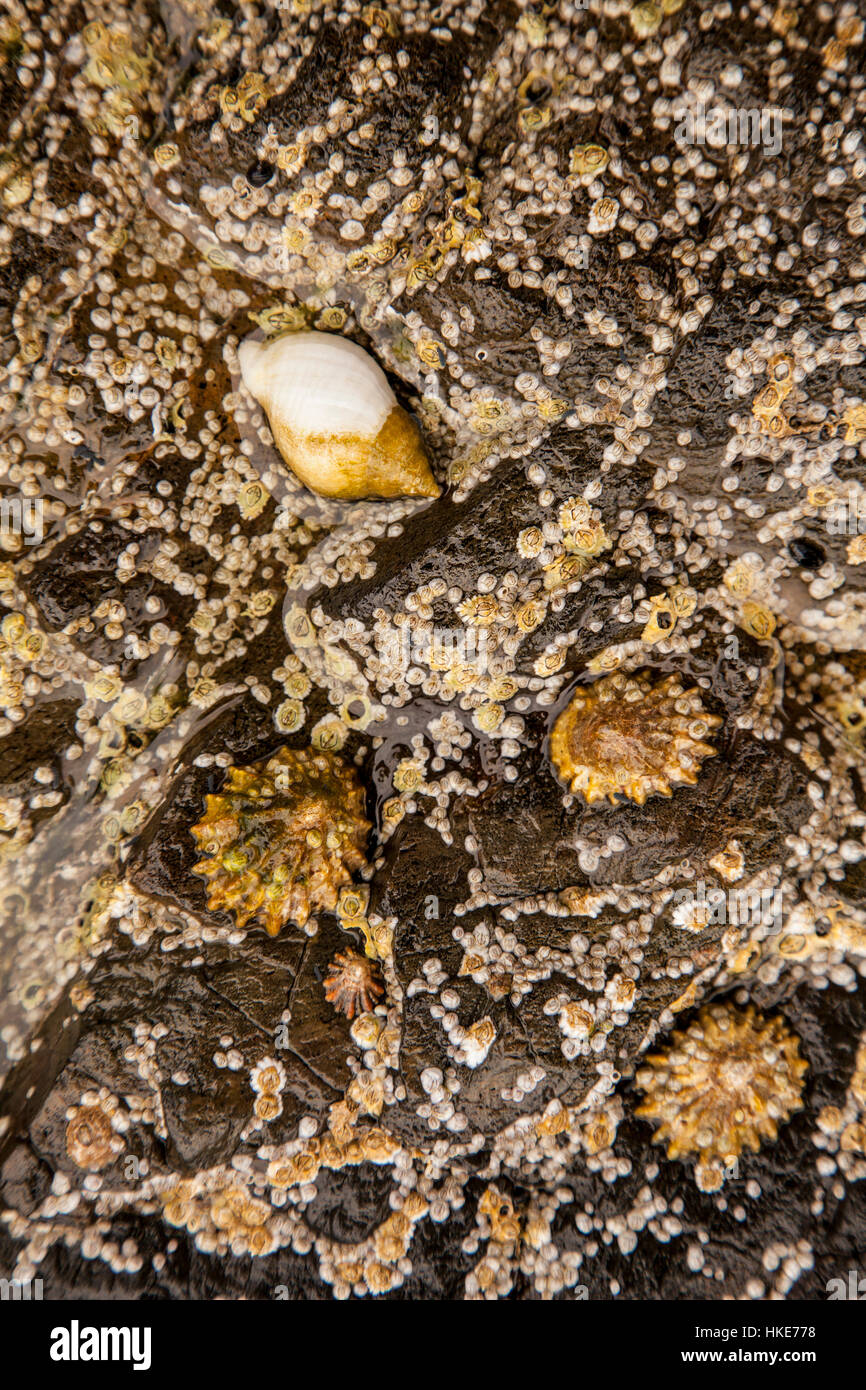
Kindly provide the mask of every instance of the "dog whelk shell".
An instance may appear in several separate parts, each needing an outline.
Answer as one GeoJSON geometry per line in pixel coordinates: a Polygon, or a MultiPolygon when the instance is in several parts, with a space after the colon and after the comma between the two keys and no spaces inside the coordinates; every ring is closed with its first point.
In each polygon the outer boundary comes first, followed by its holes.
{"type": "Polygon", "coordinates": [[[238,354],[244,384],[266,412],[277,447],[290,468],[305,485],[322,496],[349,500],[406,496],[437,497],[440,491],[430,471],[418,430],[396,400],[383,372],[369,354],[351,341],[335,335],[312,331],[288,334],[269,342],[248,339],[240,344],[238,354]]]}

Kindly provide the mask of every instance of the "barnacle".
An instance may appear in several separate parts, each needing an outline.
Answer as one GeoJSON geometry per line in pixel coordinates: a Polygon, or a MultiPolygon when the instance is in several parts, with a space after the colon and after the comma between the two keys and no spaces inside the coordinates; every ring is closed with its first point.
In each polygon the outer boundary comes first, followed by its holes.
{"type": "MultiPolygon", "coordinates": [[[[569,532],[578,530],[588,525],[591,520],[591,505],[584,497],[569,497],[559,510],[559,521],[564,530],[569,532]]],[[[537,531],[539,528],[529,528],[537,531]]]]}
{"type": "Polygon", "coordinates": [[[653,791],[670,797],[674,783],[695,784],[701,761],[716,752],[704,739],[723,722],[703,709],[698,690],[684,691],[678,676],[670,676],[654,685],[648,672],[629,677],[619,672],[578,689],[555,723],[550,740],[550,755],[558,775],[572,792],[581,792],[589,804],[608,798],[614,805],[618,792],[641,805],[653,791]]]}
{"type": "Polygon", "coordinates": [[[282,749],[270,759],[244,768],[229,768],[226,785],[219,794],[206,796],[206,815],[191,829],[204,856],[193,870],[207,880],[209,908],[232,910],[240,927],[252,919],[261,920],[269,934],[276,935],[289,920],[303,927],[315,907],[331,910],[336,906],[339,887],[351,882],[351,874],[365,866],[364,849],[370,824],[363,815],[364,793],[353,769],[335,754],[325,751],[282,749]]]}
{"type": "Polygon", "coordinates": [[[326,1000],[350,1020],[358,1013],[370,1012],[384,992],[384,988],[373,963],[363,955],[353,950],[347,950],[336,954],[324,983],[326,1000]]]}
{"type": "Polygon", "coordinates": [[[570,169],[571,173],[584,176],[600,174],[606,168],[610,157],[608,151],[599,145],[591,144],[577,146],[571,151],[570,162],[570,169]]]}
{"type": "Polygon", "coordinates": [[[663,12],[659,5],[651,3],[641,3],[634,6],[630,12],[629,17],[635,35],[640,39],[651,37],[659,30],[663,17],[663,12]]]}
{"type": "Polygon", "coordinates": [[[228,1184],[211,1191],[205,1190],[196,1178],[179,1182],[161,1194],[162,1216],[168,1225],[204,1234],[213,1249],[219,1244],[228,1245],[235,1255],[249,1254],[259,1256],[269,1253],[273,1240],[267,1224],[271,1211],[266,1204],[250,1196],[245,1187],[237,1183],[228,1184]]]}
{"type": "Polygon", "coordinates": [[[33,187],[32,177],[28,170],[10,158],[4,158],[0,163],[0,186],[4,203],[9,207],[16,207],[28,201],[32,193],[33,187]]]}
{"type": "Polygon", "coordinates": [[[820,712],[828,718],[833,725],[840,728],[849,742],[858,747],[862,747],[866,730],[866,690],[862,681],[843,690],[830,692],[819,707],[820,712]]]}
{"type": "Polygon", "coordinates": [[[135,42],[131,36],[120,31],[106,30],[102,25],[94,24],[87,27],[84,32],[85,44],[89,51],[84,73],[85,79],[102,89],[122,89],[138,94],[143,92],[147,86],[153,61],[153,54],[148,47],[142,54],[136,51],[135,42]]]}
{"type": "Polygon", "coordinates": [[[237,504],[242,516],[246,520],[253,520],[261,514],[270,499],[270,495],[268,491],[260,481],[253,481],[244,484],[239,490],[237,497],[237,504]]]}
{"type": "Polygon", "coordinates": [[[364,7],[361,13],[362,18],[366,24],[372,28],[377,27],[390,36],[395,36],[398,30],[395,18],[385,7],[370,4],[364,7]]]}
{"type": "Polygon", "coordinates": [[[763,605],[755,602],[748,602],[742,606],[741,615],[743,627],[753,636],[762,640],[772,637],[776,624],[775,616],[763,605]]]}
{"type": "Polygon", "coordinates": [[[648,645],[652,645],[672,635],[681,616],[688,616],[695,610],[696,599],[683,588],[678,588],[650,598],[650,617],[641,635],[641,640],[648,645]]]}
{"type": "Polygon", "coordinates": [[[297,143],[277,146],[276,161],[279,168],[291,177],[300,172],[307,158],[307,151],[305,146],[297,143]]]}
{"type": "Polygon", "coordinates": [[[461,1041],[458,1054],[464,1065],[474,1069],[482,1065],[486,1060],[497,1035],[497,1030],[490,1017],[486,1016],[467,1029],[461,1041]]]}
{"type": "Polygon", "coordinates": [[[11,18],[7,17],[0,21],[0,66],[13,62],[26,51],[20,25],[11,18]]]}
{"type": "Polygon", "coordinates": [[[103,1091],[99,1094],[91,1092],[84,1095],[81,1104],[67,1111],[66,1148],[67,1155],[78,1168],[97,1171],[115,1160],[125,1147],[124,1142],[117,1130],[115,1122],[122,1123],[118,1117],[119,1106],[116,1098],[103,1091]]]}
{"type": "Polygon", "coordinates": [[[247,123],[253,122],[259,110],[268,100],[267,82],[263,75],[257,72],[246,72],[234,88],[229,86],[218,90],[217,94],[221,110],[226,114],[239,116],[247,123]]]}
{"type": "Polygon", "coordinates": [[[578,525],[566,535],[564,543],[567,550],[572,554],[578,555],[587,561],[593,560],[603,551],[610,548],[611,543],[601,522],[591,520],[582,525],[578,525]]]}
{"type": "Polygon", "coordinates": [[[619,205],[617,201],[609,197],[603,197],[596,200],[591,208],[588,223],[588,231],[592,234],[602,234],[612,230],[616,224],[619,213],[619,205]]]}
{"type": "Polygon", "coordinates": [[[534,107],[520,112],[518,116],[518,125],[522,132],[528,134],[544,129],[549,125],[552,118],[552,113],[548,107],[534,107]]]}
{"type": "Polygon", "coordinates": [[[457,611],[467,625],[474,627],[485,627],[493,624],[499,615],[499,605],[496,599],[490,595],[479,595],[466,600],[458,605],[457,611]]]}
{"type": "Polygon", "coordinates": [[[799,1040],[780,1018],[766,1019],[751,1006],[741,1011],[730,1005],[715,1005],[704,1008],[686,1031],[675,1033],[667,1051],[647,1057],[647,1064],[636,1073],[637,1084],[647,1097],[634,1113],[657,1124],[654,1142],[667,1143],[668,1158],[697,1154],[696,1181],[703,1191],[716,1191],[723,1183],[726,1170],[746,1148],[756,1153],[764,1141],[777,1139],[779,1125],[802,1107],[803,1078],[808,1064],[799,1054],[799,1040]]]}
{"type": "Polygon", "coordinates": [[[113,1134],[109,1120],[99,1106],[88,1106],[78,1111],[68,1123],[66,1139],[68,1156],[80,1167],[97,1170],[110,1162],[113,1156],[111,1141],[113,1134]]]}
{"type": "Polygon", "coordinates": [[[544,585],[546,590],[551,591],[559,590],[581,579],[591,566],[593,557],[583,550],[559,556],[544,566],[544,585]]]}
{"type": "Polygon", "coordinates": [[[256,1095],[254,1106],[254,1113],[257,1119],[269,1123],[279,1117],[283,1109],[282,1099],[280,1093],[286,1082],[286,1074],[285,1069],[280,1062],[268,1057],[261,1060],[253,1069],[250,1076],[250,1084],[256,1095]]]}
{"type": "Polygon", "coordinates": [[[164,143],[154,149],[153,154],[154,160],[160,168],[168,169],[175,166],[180,160],[180,156],[177,145],[170,143],[164,143]]]}
{"type": "Polygon", "coordinates": [[[568,412],[570,408],[570,403],[566,398],[550,396],[538,399],[536,403],[539,417],[548,423],[555,423],[562,419],[568,412]]]}

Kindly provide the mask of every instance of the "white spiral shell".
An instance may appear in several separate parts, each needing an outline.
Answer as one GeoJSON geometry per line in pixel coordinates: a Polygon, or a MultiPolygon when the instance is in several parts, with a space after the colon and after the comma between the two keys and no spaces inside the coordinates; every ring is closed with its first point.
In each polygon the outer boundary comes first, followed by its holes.
{"type": "Polygon", "coordinates": [[[269,342],[250,338],[239,344],[238,355],[244,384],[265,411],[280,454],[304,484],[319,495],[352,500],[371,497],[438,496],[440,491],[432,475],[417,428],[398,403],[381,368],[361,347],[342,337],[317,331],[286,334],[269,342]]]}

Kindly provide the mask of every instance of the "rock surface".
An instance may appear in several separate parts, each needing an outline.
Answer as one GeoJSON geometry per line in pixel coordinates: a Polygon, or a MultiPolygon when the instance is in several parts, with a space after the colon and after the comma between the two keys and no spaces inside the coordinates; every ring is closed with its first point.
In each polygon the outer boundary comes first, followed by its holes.
{"type": "MultiPolygon", "coordinates": [[[[863,483],[866,401],[863,24],[853,6],[560,5],[263,3],[215,10],[191,0],[40,7],[11,0],[0,26],[0,282],[0,1085],[0,1271],[43,1280],[50,1298],[795,1298],[818,1299],[861,1258],[866,1170],[866,844],[863,483]],[[274,936],[208,904],[192,828],[232,767],[260,766],[282,748],[338,751],[365,788],[368,865],[328,908],[274,936]],[[238,343],[304,329],[343,334],[373,353],[419,428],[442,494],[436,501],[334,502],[307,492],[285,466],[238,369],[238,343]],[[758,1151],[731,1155],[716,1186],[691,1151],[672,1157],[638,1113],[645,1056],[665,1056],[710,1004],[781,1020],[808,1065],[800,1099],[758,1151]],[[635,800],[648,749],[616,716],[585,733],[584,760],[619,758],[620,794],[593,805],[561,784],[550,756],[550,730],[575,695],[617,671],[698,691],[696,782],[635,800]],[[374,962],[382,1000],[351,1021],[325,997],[333,958],[350,946],[374,962]],[[722,113],[724,137],[706,139],[706,111],[722,113]]],[[[783,1055],[718,1067],[719,1097],[742,1107],[757,1066],[788,1065],[783,1055]]],[[[223,864],[242,873],[243,844],[223,864]]]]}

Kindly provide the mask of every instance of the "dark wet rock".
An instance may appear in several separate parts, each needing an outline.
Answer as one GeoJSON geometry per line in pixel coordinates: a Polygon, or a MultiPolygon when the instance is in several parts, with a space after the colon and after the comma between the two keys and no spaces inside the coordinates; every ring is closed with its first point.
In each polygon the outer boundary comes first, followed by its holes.
{"type": "MultiPolygon", "coordinates": [[[[474,586],[474,576],[495,562],[501,554],[501,518],[506,514],[510,525],[535,518],[534,500],[525,484],[523,461],[515,461],[492,483],[481,488],[468,503],[457,504],[445,498],[411,519],[403,529],[403,534],[382,546],[374,578],[354,586],[350,595],[341,589],[324,597],[323,608],[331,614],[353,613],[368,620],[376,608],[392,607],[405,595],[441,573],[443,559],[455,584],[469,589],[474,586]]],[[[515,569],[521,564],[515,555],[515,569]]]]}
{"type": "Polygon", "coordinates": [[[390,1213],[389,1197],[392,1187],[390,1174],[370,1164],[363,1164],[356,1167],[320,1174],[317,1180],[317,1195],[306,1211],[307,1223],[315,1233],[348,1245],[357,1244],[369,1237],[390,1213]]]}
{"type": "MultiPolygon", "coordinates": [[[[580,494],[597,473],[607,438],[604,430],[576,430],[561,425],[532,452],[531,460],[515,459],[498,467],[494,478],[475,489],[468,501],[456,502],[448,495],[415,514],[402,526],[400,535],[377,546],[375,576],[321,597],[322,610],[331,616],[357,616],[369,622],[377,607],[391,610],[401,605],[406,595],[446,572],[452,584],[472,594],[480,573],[512,570],[524,579],[533,573],[534,563],[521,557],[514,547],[514,537],[522,528],[538,524],[543,515],[538,505],[537,490],[527,479],[526,471],[530,461],[548,469],[549,484],[558,502],[580,494]]],[[[645,471],[639,468],[630,473],[617,497],[601,507],[604,521],[614,534],[617,509],[641,506],[647,482],[645,471]]],[[[621,576],[606,575],[600,584],[608,601],[633,586],[634,576],[628,571],[621,576]]],[[[572,597],[573,605],[590,606],[599,589],[590,576],[578,594],[572,597]]],[[[455,622],[451,608],[443,601],[434,603],[434,620],[445,625],[455,622]]],[[[544,646],[542,626],[528,649],[544,646]]],[[[561,617],[556,620],[560,631],[563,625],[561,617]]]]}
{"type": "MultiPolygon", "coordinates": [[[[485,1065],[476,1071],[462,1066],[455,1067],[461,1086],[455,1101],[472,1128],[492,1137],[504,1119],[502,1090],[511,1091],[519,1077],[535,1065],[544,1068],[544,1079],[523,1103],[509,1103],[508,1117],[541,1110],[552,1098],[568,1103],[579,1101],[599,1078],[595,1054],[569,1062],[562,1056],[556,1014],[544,1014],[544,1003],[563,991],[574,997],[573,984],[555,971],[519,1003],[492,995],[489,989],[459,975],[464,952],[452,935],[456,925],[468,932],[488,919],[483,912],[454,916],[455,897],[428,837],[415,835],[401,843],[397,865],[406,865],[405,873],[395,872],[389,886],[388,906],[399,907],[401,924],[394,951],[402,985],[407,991],[400,1059],[401,1073],[415,1108],[428,1100],[420,1078],[425,1068],[455,1069],[441,1025],[431,1017],[430,1007],[437,1003],[436,993],[418,989],[426,962],[438,960],[447,977],[446,987],[460,996],[456,1012],[464,1028],[490,1017],[498,1033],[485,1065]],[[418,881],[418,863],[431,865],[427,881],[418,881]]],[[[569,953],[571,938],[580,931],[602,941],[618,914],[601,919],[558,920],[541,914],[521,918],[510,927],[523,949],[534,952],[542,947],[569,953]]],[[[414,1117],[404,1111],[389,1114],[388,1126],[401,1135],[420,1136],[432,1129],[424,1117],[414,1117]]],[[[620,1050],[627,1056],[643,1038],[653,1005],[641,1010],[618,1041],[620,1050]]],[[[653,1003],[660,1012],[683,990],[672,979],[658,989],[653,1003]]],[[[519,836],[527,827],[513,824],[509,833],[519,836]]]]}
{"type": "MultiPolygon", "coordinates": [[[[384,907],[400,917],[394,956],[406,995],[400,1070],[416,1106],[427,1101],[419,1076],[427,1067],[454,1068],[444,1032],[429,1011],[443,987],[460,997],[454,1011],[465,1029],[490,1017],[497,1036],[485,1065],[476,1071],[458,1066],[460,1089],[456,1103],[474,1128],[491,1135],[502,1125],[504,1096],[533,1065],[544,1069],[544,1081],[521,1103],[509,1103],[508,1113],[537,1112],[553,1098],[568,1104],[579,1102],[599,1079],[598,1061],[614,1058],[617,1071],[628,1071],[645,1039],[657,1029],[659,1016],[685,991],[679,962],[688,954],[698,973],[715,959],[725,922],[712,922],[697,934],[685,933],[668,916],[651,914],[641,937],[638,1005],[605,1052],[565,1061],[556,1014],[544,1010],[554,998],[581,998],[572,981],[555,970],[518,1003],[460,976],[463,951],[452,935],[457,925],[467,932],[490,921],[485,911],[456,915],[454,910],[465,898],[465,880],[455,872],[456,850],[445,851],[433,832],[413,826],[398,834],[389,853],[390,875],[384,907]],[[448,980],[431,993],[422,988],[425,962],[438,960],[448,980]]],[[[574,889],[645,883],[666,866],[692,866],[683,882],[690,886],[703,877],[716,882],[709,860],[735,836],[746,837],[756,865],[777,860],[786,839],[808,815],[807,772],[800,762],[739,734],[704,769],[697,787],[678,788],[670,800],[653,797],[642,807],[631,804],[565,810],[551,770],[543,763],[512,786],[500,785],[466,802],[456,826],[458,843],[467,825],[475,841],[485,890],[505,901],[574,889]],[[584,863],[587,846],[596,846],[594,869],[584,863]],[[623,848],[611,854],[605,842],[617,835],[623,848]]],[[[629,925],[641,910],[636,899],[631,918],[624,903],[597,916],[558,918],[539,913],[518,916],[509,927],[523,951],[553,950],[568,956],[576,933],[604,946],[602,970],[609,981],[621,966],[609,931],[629,925]]],[[[417,1134],[427,1122],[399,1115],[388,1119],[397,1132],[417,1134]]]]}
{"type": "Polygon", "coordinates": [[[145,891],[159,897],[167,897],[179,905],[198,913],[206,913],[225,927],[230,925],[232,919],[227,912],[208,910],[205,880],[191,872],[199,854],[189,828],[203,815],[206,794],[216,793],[224,780],[224,773],[216,770],[195,769],[180,777],[172,799],[157,811],[137,843],[131,874],[131,880],[145,891]]]}
{"type": "MultiPolygon", "coordinates": [[[[46,1164],[74,1179],[81,1171],[67,1149],[67,1124],[71,1109],[80,1105],[84,1094],[100,1091],[103,1086],[115,1093],[133,1094],[142,1090],[142,1077],[125,1055],[129,1045],[128,1034],[106,1000],[107,1008],[96,1011],[103,1016],[88,1021],[88,1026],[81,1029],[79,1040],[67,1063],[60,1072],[50,1093],[29,1126],[28,1135],[35,1151],[46,1164]]],[[[142,1127],[134,1129],[114,1159],[103,1165],[102,1172],[118,1183],[129,1173],[123,1166],[126,1159],[159,1158],[163,1147],[142,1127]]]]}
{"type": "Polygon", "coordinates": [[[351,1076],[345,1062],[350,1049],[347,1020],[325,1000],[324,983],[330,962],[337,951],[344,950],[352,943],[336,924],[333,918],[323,915],[317,935],[307,944],[289,1003],[291,1018],[288,1033],[288,1045],[291,1052],[301,1058],[312,1075],[311,1089],[330,1087],[336,1092],[331,1098],[335,1099],[345,1088],[351,1076]]]}
{"type": "Polygon", "coordinates": [[[67,799],[68,789],[64,776],[64,753],[75,740],[74,723],[78,705],[73,699],[59,699],[38,704],[12,735],[0,740],[0,790],[3,796],[27,797],[36,768],[51,769],[52,779],[41,783],[44,788],[62,791],[63,795],[51,805],[28,811],[32,823],[37,823],[57,812],[67,799]]]}
{"type": "Polygon", "coordinates": [[[313,944],[300,933],[272,940],[257,930],[231,949],[214,943],[199,954],[183,947],[173,956],[164,951],[161,937],[145,950],[117,946],[101,960],[88,982],[99,1002],[87,1012],[78,1045],[30,1130],[38,1151],[63,1171],[76,1171],[65,1149],[65,1119],[68,1106],[79,1104],[82,1093],[103,1088],[112,1094],[141,1094],[166,1124],[165,1148],[140,1128],[117,1161],[144,1154],[186,1173],[230,1160],[252,1116],[255,1094],[249,1082],[253,1066],[267,1057],[280,1059],[287,1074],[281,1115],[265,1127],[272,1143],[293,1135],[300,1115],[323,1111],[341,1095],[350,1077],[345,1065],[347,1038],[324,999],[321,978],[336,943],[333,935],[313,944]],[[141,1024],[153,1041],[139,1037],[137,1055],[129,1060],[129,1031],[141,1024]],[[237,1053],[243,1063],[214,1065],[215,1054],[237,1053]],[[148,1056],[156,1063],[152,1095],[147,1091],[148,1056]]]}
{"type": "MultiPolygon", "coordinates": [[[[10,1061],[7,1057],[2,1080],[4,1110],[10,1121],[0,1138],[0,1157],[4,1156],[37,1115],[41,1107],[52,1102],[52,1088],[76,1045],[80,1034],[80,1018],[70,1001],[68,991],[64,991],[47,1014],[43,1015],[33,1032],[31,1048],[24,1056],[10,1061]]],[[[8,961],[2,960],[4,972],[8,969],[8,961]]]]}
{"type": "Polygon", "coordinates": [[[116,664],[123,675],[130,675],[140,663],[127,655],[123,640],[107,639],[90,615],[104,600],[122,593],[122,601],[134,629],[145,638],[150,627],[159,621],[183,631],[194,609],[194,601],[152,577],[131,580],[120,587],[116,561],[129,544],[139,545],[141,553],[155,552],[160,538],[133,533],[118,523],[96,522],[59,543],[45,561],[36,563],[26,582],[49,630],[69,629],[78,645],[95,660],[104,664],[116,664]]]}
{"type": "Polygon", "coordinates": [[[11,1149],[0,1169],[0,1190],[4,1202],[22,1214],[29,1215],[49,1193],[53,1174],[51,1167],[36,1156],[31,1148],[21,1142],[11,1149]]]}
{"type": "Polygon", "coordinates": [[[49,239],[38,238],[27,230],[15,229],[10,246],[9,263],[3,267],[3,274],[0,278],[0,331],[4,336],[4,351],[17,351],[12,328],[12,316],[23,287],[33,275],[45,280],[51,280],[72,254],[75,242],[68,234],[58,231],[49,239]]]}

